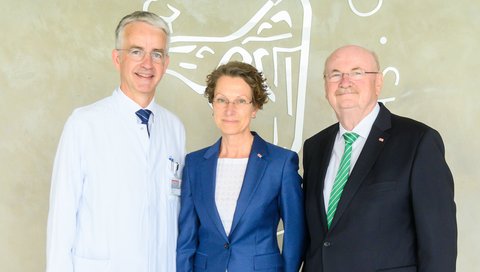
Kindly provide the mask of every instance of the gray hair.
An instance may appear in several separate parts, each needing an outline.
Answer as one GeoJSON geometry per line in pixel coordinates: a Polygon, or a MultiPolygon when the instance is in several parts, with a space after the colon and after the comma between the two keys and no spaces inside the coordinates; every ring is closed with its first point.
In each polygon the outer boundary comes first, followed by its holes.
{"type": "Polygon", "coordinates": [[[123,42],[123,36],[125,27],[130,23],[135,22],[143,22],[160,29],[165,33],[166,37],[166,52],[168,53],[169,44],[170,40],[170,33],[169,28],[166,22],[162,18],[155,14],[147,11],[136,11],[122,18],[117,27],[115,33],[115,45],[118,50],[121,47],[123,42]]]}

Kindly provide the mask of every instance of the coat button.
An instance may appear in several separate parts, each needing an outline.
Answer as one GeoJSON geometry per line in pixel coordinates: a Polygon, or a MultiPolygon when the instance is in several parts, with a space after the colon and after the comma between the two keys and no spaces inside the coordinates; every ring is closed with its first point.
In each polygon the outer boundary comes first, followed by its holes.
{"type": "Polygon", "coordinates": [[[327,241],[326,241],[323,243],[324,247],[330,247],[331,245],[331,243],[327,241]]]}
{"type": "Polygon", "coordinates": [[[225,243],[224,246],[225,249],[229,249],[229,244],[227,243],[225,243]]]}

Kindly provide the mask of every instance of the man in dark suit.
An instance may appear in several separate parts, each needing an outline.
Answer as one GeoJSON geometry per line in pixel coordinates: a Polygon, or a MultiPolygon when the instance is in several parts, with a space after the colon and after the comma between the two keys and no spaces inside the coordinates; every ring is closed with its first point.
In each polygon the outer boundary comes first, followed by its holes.
{"type": "Polygon", "coordinates": [[[444,157],[444,145],[438,132],[422,123],[393,114],[377,101],[383,84],[383,78],[376,55],[365,48],[349,45],[335,50],[326,60],[324,73],[326,97],[340,121],[305,141],[303,153],[305,202],[308,233],[308,243],[303,271],[327,272],[400,271],[442,272],[455,271],[457,250],[457,233],[453,178],[444,157]]]}

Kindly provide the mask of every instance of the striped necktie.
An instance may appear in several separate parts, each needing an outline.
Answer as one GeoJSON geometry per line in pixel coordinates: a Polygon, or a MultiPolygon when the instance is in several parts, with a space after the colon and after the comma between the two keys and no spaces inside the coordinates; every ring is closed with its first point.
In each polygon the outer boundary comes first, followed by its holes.
{"type": "Polygon", "coordinates": [[[345,147],[344,152],[341,159],[338,171],[335,178],[333,187],[330,196],[327,213],[327,219],[328,227],[329,229],[333,220],[338,203],[342,194],[343,189],[348,179],[350,170],[350,162],[352,150],[352,145],[359,136],[359,135],[353,132],[349,133],[348,132],[343,134],[345,142],[345,147]]]}
{"type": "Polygon", "coordinates": [[[152,112],[150,110],[146,109],[141,109],[137,111],[136,114],[140,119],[142,124],[145,124],[147,128],[147,131],[149,138],[150,136],[148,121],[150,116],[152,112]]]}

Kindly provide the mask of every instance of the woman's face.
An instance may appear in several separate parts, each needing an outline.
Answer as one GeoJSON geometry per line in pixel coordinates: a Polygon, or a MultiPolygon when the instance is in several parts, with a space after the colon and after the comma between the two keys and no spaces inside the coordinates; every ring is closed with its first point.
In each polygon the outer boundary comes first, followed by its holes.
{"type": "Polygon", "coordinates": [[[252,100],[253,93],[249,85],[244,80],[242,77],[221,76],[217,81],[214,93],[213,106],[213,113],[214,120],[218,128],[221,130],[222,136],[239,136],[250,135],[250,123],[252,118],[254,118],[258,109],[253,105],[252,100]]]}

